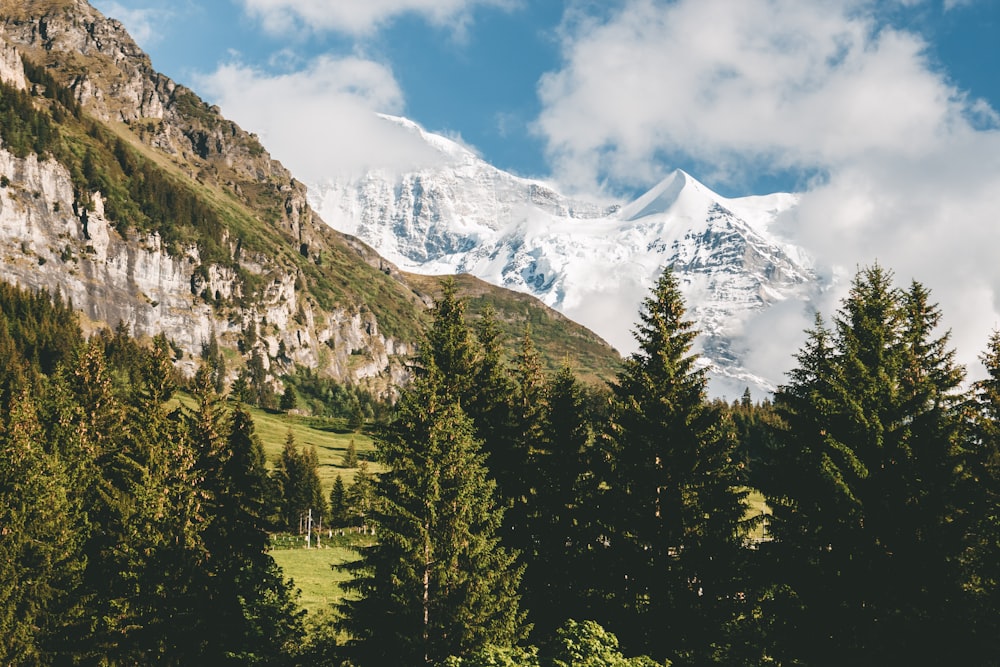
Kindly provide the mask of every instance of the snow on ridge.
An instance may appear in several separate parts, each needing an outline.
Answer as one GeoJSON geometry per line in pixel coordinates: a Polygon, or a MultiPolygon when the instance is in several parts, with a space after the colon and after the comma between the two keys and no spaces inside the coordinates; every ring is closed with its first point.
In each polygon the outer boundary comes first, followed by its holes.
{"type": "Polygon", "coordinates": [[[788,298],[802,298],[815,281],[806,253],[769,232],[775,219],[798,205],[796,195],[782,194],[726,199],[679,169],[632,202],[610,207],[568,199],[547,183],[515,176],[490,165],[455,141],[426,131],[405,118],[385,117],[415,132],[449,159],[411,173],[391,175],[377,170],[310,188],[311,204],[331,226],[360,237],[393,262],[412,272],[431,274],[468,272],[495,284],[531,294],[600,335],[624,354],[636,347],[631,333],[642,303],[664,266],[674,265],[692,318],[703,333],[698,344],[712,375],[721,382],[746,380],[765,393],[777,378],[762,378],[745,368],[730,342],[747,319],[788,298]]]}

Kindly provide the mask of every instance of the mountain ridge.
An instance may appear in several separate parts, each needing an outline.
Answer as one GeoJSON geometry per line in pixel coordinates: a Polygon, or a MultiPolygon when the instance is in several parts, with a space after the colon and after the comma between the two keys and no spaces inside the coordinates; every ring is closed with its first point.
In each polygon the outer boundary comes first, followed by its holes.
{"type": "MultiPolygon", "coordinates": [[[[763,377],[744,367],[738,341],[743,324],[777,302],[805,298],[818,284],[808,254],[771,231],[777,218],[797,205],[797,195],[786,193],[725,199],[680,169],[672,173],[632,201],[598,205],[565,197],[551,184],[503,172],[443,136],[429,140],[460,159],[406,172],[374,169],[353,178],[338,177],[310,185],[310,201],[326,222],[360,237],[405,270],[420,273],[468,273],[492,283],[534,295],[553,308],[594,331],[623,353],[632,352],[631,324],[637,321],[640,306],[660,271],[672,265],[686,297],[689,314],[702,332],[696,347],[717,383],[726,383],[725,394],[742,393],[741,383],[751,384],[762,393],[772,390],[779,379],[763,377]]],[[[406,119],[397,121],[426,138],[435,136],[406,119]]]]}
{"type": "MultiPolygon", "coordinates": [[[[256,136],[242,130],[185,87],[158,73],[119,22],[107,18],[83,0],[5,0],[0,6],[0,43],[4,48],[3,78],[28,95],[35,119],[56,129],[49,147],[37,156],[30,149],[15,156],[6,140],[0,150],[0,168],[9,184],[0,200],[0,271],[3,277],[35,289],[59,290],[85,312],[85,318],[112,327],[122,324],[139,337],[165,332],[184,350],[183,366],[194,368],[202,346],[215,336],[243,363],[251,353],[260,356],[273,381],[299,363],[346,382],[364,382],[383,393],[408,378],[408,362],[427,320],[431,296],[361,240],[334,230],[319,219],[306,200],[306,187],[266,152],[256,136]],[[204,214],[163,228],[146,182],[197,207],[204,214]],[[20,54],[32,63],[33,81],[20,61],[20,54]]],[[[617,357],[608,347],[596,376],[610,377],[617,357]]]]}

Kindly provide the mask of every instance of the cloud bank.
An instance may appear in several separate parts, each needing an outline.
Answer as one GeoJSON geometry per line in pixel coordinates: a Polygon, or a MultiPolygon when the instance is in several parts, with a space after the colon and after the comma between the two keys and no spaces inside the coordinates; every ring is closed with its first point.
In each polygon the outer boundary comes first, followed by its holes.
{"type": "MultiPolygon", "coordinates": [[[[781,221],[780,232],[812,253],[823,276],[843,279],[814,304],[830,319],[848,279],[858,267],[877,262],[893,270],[903,288],[914,278],[927,286],[940,303],[962,362],[973,368],[991,330],[1000,324],[1000,263],[994,258],[1000,243],[1000,134],[996,110],[954,86],[931,60],[922,36],[888,24],[880,13],[896,3],[861,0],[627,0],[604,18],[569,14],[562,33],[563,66],[541,78],[537,90],[544,107],[534,127],[545,142],[556,177],[577,188],[632,187],[654,181],[680,159],[702,164],[715,182],[745,182],[748,174],[779,169],[812,174],[797,210],[781,221]]],[[[807,310],[785,307],[748,324],[743,342],[758,373],[780,380],[794,361],[786,351],[796,349],[812,319],[807,310]],[[785,349],[784,363],[768,350],[785,349]]],[[[963,11],[957,2],[948,2],[948,11],[963,11]]]]}
{"type": "Polygon", "coordinates": [[[221,107],[224,114],[244,127],[259,134],[264,146],[302,181],[315,183],[344,174],[356,174],[372,168],[408,170],[427,164],[438,156],[411,133],[378,117],[377,113],[399,114],[404,106],[403,94],[389,67],[364,58],[321,56],[297,71],[281,74],[270,73],[237,62],[221,66],[214,73],[196,76],[196,86],[221,107]]]}

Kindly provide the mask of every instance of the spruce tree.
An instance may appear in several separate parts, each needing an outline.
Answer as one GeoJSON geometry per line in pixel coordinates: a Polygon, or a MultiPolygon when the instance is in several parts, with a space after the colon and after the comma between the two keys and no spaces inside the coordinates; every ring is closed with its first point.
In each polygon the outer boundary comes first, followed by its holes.
{"type": "Polygon", "coordinates": [[[76,520],[79,516],[68,493],[69,478],[56,454],[44,450],[45,439],[30,390],[24,386],[7,388],[14,394],[4,401],[0,426],[0,664],[49,665],[58,649],[54,644],[64,624],[73,622],[74,599],[78,594],[78,576],[83,566],[76,520]]]}
{"type": "Polygon", "coordinates": [[[211,576],[204,607],[208,613],[207,624],[212,640],[206,658],[211,658],[214,664],[278,664],[289,656],[302,635],[301,614],[296,608],[291,588],[267,551],[269,543],[266,494],[269,488],[262,445],[255,434],[252,416],[241,406],[237,406],[227,420],[228,429],[224,448],[206,472],[206,488],[212,489],[209,504],[210,521],[203,534],[207,556],[206,568],[211,576]]]}
{"type": "Polygon", "coordinates": [[[631,650],[677,661],[704,661],[738,611],[734,603],[742,585],[745,491],[741,489],[732,424],[716,409],[708,406],[705,397],[706,378],[690,349],[697,334],[686,317],[676,276],[667,268],[646,299],[635,335],[640,349],[626,359],[613,387],[614,399],[611,435],[615,449],[610,484],[610,545],[616,567],[608,571],[604,587],[621,611],[608,622],[631,650]]]}
{"type": "Polygon", "coordinates": [[[776,619],[770,654],[788,660],[874,664],[954,659],[968,643],[960,620],[963,594],[958,568],[965,512],[957,475],[962,434],[960,409],[963,370],[955,365],[947,335],[936,335],[940,314],[921,285],[914,283],[907,292],[893,287],[891,273],[876,265],[859,272],[837,316],[833,333],[820,326],[812,331],[788,386],[780,388],[774,402],[788,427],[778,432],[772,467],[763,486],[773,511],[770,528],[773,542],[762,547],[777,569],[765,614],[776,619]],[[932,635],[940,640],[932,648],[922,639],[932,635]]]}
{"type": "Polygon", "coordinates": [[[582,616],[590,615],[592,585],[599,571],[593,551],[600,542],[601,532],[598,516],[601,499],[601,483],[607,479],[596,437],[595,426],[599,417],[588,399],[585,389],[568,366],[564,366],[547,386],[540,435],[535,454],[537,489],[528,508],[533,539],[531,551],[525,555],[524,601],[537,636],[547,637],[571,614],[582,616]]]}
{"type": "Polygon", "coordinates": [[[379,530],[377,544],[361,549],[361,559],[350,568],[353,577],[348,589],[360,594],[341,603],[342,627],[351,637],[350,652],[362,664],[434,664],[451,655],[462,655],[488,644],[512,645],[526,634],[517,590],[522,572],[513,555],[500,545],[496,532],[503,516],[495,501],[495,484],[490,480],[469,419],[443,389],[444,379],[431,364],[402,398],[397,420],[378,435],[376,442],[379,459],[387,469],[378,480],[379,501],[375,511],[379,530]]]}
{"type": "Polygon", "coordinates": [[[328,525],[335,527],[342,527],[347,525],[349,508],[348,504],[347,491],[342,476],[338,474],[334,480],[331,490],[329,499],[330,503],[328,517],[328,525]]]}
{"type": "Polygon", "coordinates": [[[349,469],[357,468],[359,462],[354,439],[352,438],[349,442],[342,461],[342,467],[349,469]]]}
{"type": "Polygon", "coordinates": [[[297,530],[304,517],[312,510],[314,520],[319,520],[327,505],[318,476],[318,456],[314,447],[300,450],[296,447],[294,435],[289,428],[286,439],[277,467],[276,474],[281,489],[282,505],[282,524],[289,530],[297,530]]]}
{"type": "Polygon", "coordinates": [[[969,518],[971,529],[966,537],[965,580],[971,597],[970,612],[973,635],[971,643],[977,655],[998,655],[1000,651],[1000,332],[994,331],[990,337],[987,348],[980,358],[988,375],[975,384],[970,439],[964,456],[966,475],[962,487],[968,499],[968,505],[974,509],[969,518]]]}

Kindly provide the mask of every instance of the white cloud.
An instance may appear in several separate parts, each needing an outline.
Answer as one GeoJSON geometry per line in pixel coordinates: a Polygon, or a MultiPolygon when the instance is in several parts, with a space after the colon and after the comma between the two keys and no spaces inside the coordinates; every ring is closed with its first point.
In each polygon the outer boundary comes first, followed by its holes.
{"type": "MultiPolygon", "coordinates": [[[[790,169],[819,175],[803,195],[799,209],[782,221],[781,230],[815,256],[824,275],[851,276],[856,269],[876,261],[894,271],[902,287],[914,278],[928,287],[941,306],[961,361],[976,374],[976,359],[992,329],[1000,324],[1000,224],[1000,135],[997,112],[986,103],[956,88],[928,58],[922,36],[881,23],[878,3],[868,0],[627,0],[606,19],[575,18],[564,25],[562,67],[540,79],[538,90],[544,108],[534,126],[546,144],[558,179],[578,187],[639,186],[655,180],[679,159],[707,165],[715,175],[745,183],[748,170],[790,169]]],[[[747,324],[744,334],[750,369],[778,381],[793,363],[786,344],[775,346],[776,336],[794,338],[813,323],[807,309],[788,306],[747,324]]],[[[830,320],[846,286],[821,295],[814,304],[830,320]]]]}
{"type": "Polygon", "coordinates": [[[381,64],[358,57],[337,58],[323,56],[311,61],[304,69],[282,74],[272,74],[238,63],[220,66],[214,73],[195,77],[196,88],[221,107],[225,115],[250,131],[258,133],[264,146],[303,182],[315,182],[343,174],[354,174],[370,168],[411,169],[438,157],[411,132],[377,117],[377,113],[400,114],[404,105],[403,95],[390,69],[381,64]]]}
{"type": "Polygon", "coordinates": [[[399,15],[410,13],[419,15],[435,25],[446,25],[460,29],[470,20],[471,11],[477,6],[512,7],[516,0],[242,0],[242,4],[250,15],[260,20],[269,31],[283,33],[293,30],[327,30],[355,34],[370,33],[399,15]]]}
{"type": "Polygon", "coordinates": [[[603,24],[584,20],[568,27],[563,43],[565,66],[543,77],[538,88],[544,109],[537,123],[559,175],[575,183],[592,185],[604,180],[631,185],[649,180],[663,154],[686,155],[721,169],[738,167],[749,156],[765,159],[776,168],[828,166],[846,162],[865,152],[891,151],[919,154],[942,128],[960,122],[961,95],[929,69],[924,57],[925,43],[916,35],[879,26],[865,14],[863,1],[803,2],[799,0],[632,0],[603,24]]]}
{"type": "Polygon", "coordinates": [[[95,0],[93,5],[105,15],[121,21],[137,44],[144,49],[161,41],[163,32],[158,27],[173,16],[172,11],[155,8],[147,8],[133,9],[127,8],[115,1],[95,0]]]}

